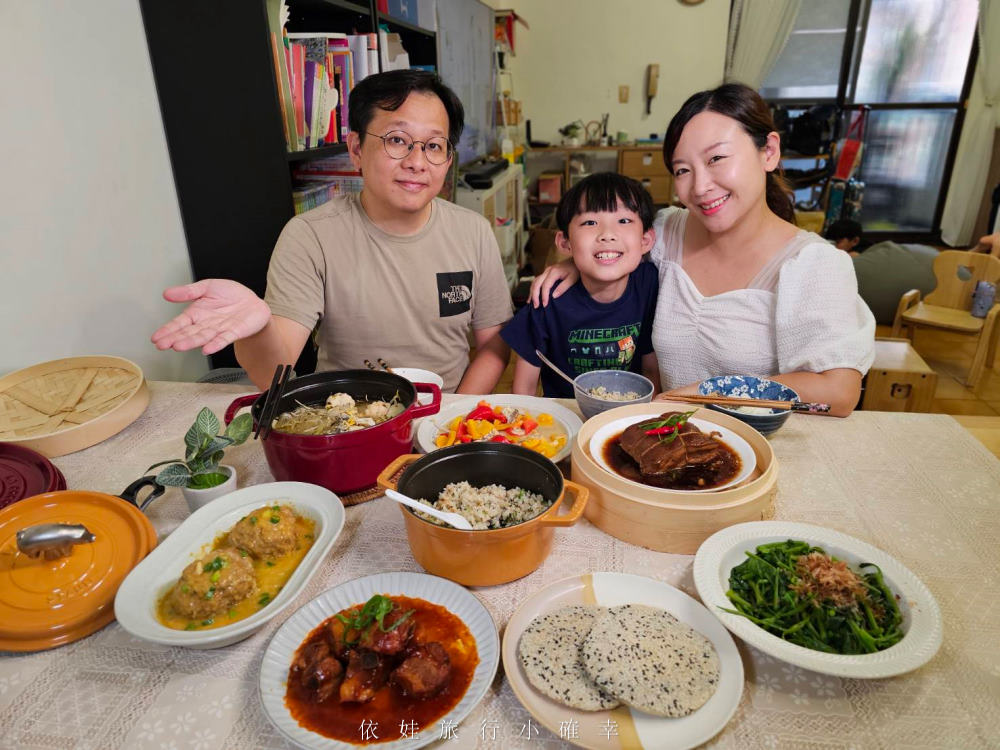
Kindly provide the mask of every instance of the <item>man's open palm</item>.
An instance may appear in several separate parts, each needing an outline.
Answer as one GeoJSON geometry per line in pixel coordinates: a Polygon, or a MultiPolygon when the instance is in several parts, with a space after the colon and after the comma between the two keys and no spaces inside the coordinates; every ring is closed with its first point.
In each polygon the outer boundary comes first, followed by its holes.
{"type": "Polygon", "coordinates": [[[191,302],[184,311],[156,331],[151,340],[160,350],[171,348],[177,351],[186,351],[201,346],[204,354],[212,354],[237,340],[253,335],[263,329],[270,319],[270,311],[266,303],[251,290],[238,282],[225,279],[207,279],[191,284],[168,288],[162,296],[170,302],[191,302]]]}

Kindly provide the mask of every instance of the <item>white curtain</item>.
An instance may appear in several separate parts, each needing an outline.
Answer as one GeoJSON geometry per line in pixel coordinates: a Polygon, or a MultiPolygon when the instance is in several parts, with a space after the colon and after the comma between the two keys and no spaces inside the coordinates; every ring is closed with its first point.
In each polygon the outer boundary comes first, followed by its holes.
{"type": "Polygon", "coordinates": [[[979,56],[963,128],[942,218],[942,240],[950,246],[966,246],[976,239],[971,236],[977,215],[986,190],[993,141],[1000,123],[1000,0],[980,0],[978,27],[979,41],[979,56]]]}
{"type": "Polygon", "coordinates": [[[725,78],[726,82],[742,82],[755,89],[759,89],[783,49],[794,26],[802,0],[735,0],[731,14],[727,47],[725,78]]]}

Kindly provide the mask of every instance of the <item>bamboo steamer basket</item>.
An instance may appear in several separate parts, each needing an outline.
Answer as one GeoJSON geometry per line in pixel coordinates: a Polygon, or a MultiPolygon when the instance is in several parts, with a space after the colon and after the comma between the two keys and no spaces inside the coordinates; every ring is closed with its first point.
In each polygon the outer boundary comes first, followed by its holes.
{"type": "Polygon", "coordinates": [[[608,534],[629,543],[657,551],[681,554],[694,554],[703,541],[717,531],[734,524],[768,519],[773,516],[778,472],[778,465],[770,444],[759,432],[736,418],[707,408],[698,408],[693,417],[726,427],[745,439],[756,453],[757,466],[749,478],[738,485],[717,492],[693,493],[639,486],[602,468],[591,456],[589,445],[594,433],[604,425],[627,416],[691,410],[691,404],[659,401],[621,407],[600,414],[585,422],[573,442],[571,457],[571,479],[590,489],[590,499],[583,514],[589,521],[608,534]]]}
{"type": "Polygon", "coordinates": [[[78,451],[98,443],[119,432],[141,415],[149,403],[149,392],[141,369],[135,363],[120,357],[102,355],[64,358],[35,365],[0,378],[0,441],[13,443],[32,449],[50,458],[78,451]]]}

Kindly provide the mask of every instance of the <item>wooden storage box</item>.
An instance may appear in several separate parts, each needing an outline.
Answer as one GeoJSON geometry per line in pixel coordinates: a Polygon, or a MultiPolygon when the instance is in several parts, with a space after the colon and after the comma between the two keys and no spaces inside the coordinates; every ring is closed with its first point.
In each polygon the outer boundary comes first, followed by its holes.
{"type": "Polygon", "coordinates": [[[778,465],[771,446],[763,436],[740,420],[706,408],[699,408],[695,417],[727,427],[746,439],[756,454],[757,466],[750,478],[737,486],[710,493],[664,492],[651,487],[640,487],[603,469],[590,455],[589,446],[592,436],[601,426],[630,415],[657,414],[672,410],[690,410],[692,405],[664,401],[616,408],[589,419],[577,434],[572,447],[571,479],[591,490],[585,516],[596,526],[610,535],[627,542],[658,551],[679,554],[694,554],[705,539],[716,531],[737,523],[769,519],[773,514],[777,485],[778,465]]]}
{"type": "Polygon", "coordinates": [[[542,173],[538,179],[538,199],[539,203],[548,204],[557,204],[561,198],[562,186],[562,173],[542,173]]]}
{"type": "Polygon", "coordinates": [[[862,404],[864,410],[903,412],[930,412],[937,382],[937,375],[918,354],[907,339],[893,338],[880,338],[875,341],[875,359],[868,373],[862,404]]]}

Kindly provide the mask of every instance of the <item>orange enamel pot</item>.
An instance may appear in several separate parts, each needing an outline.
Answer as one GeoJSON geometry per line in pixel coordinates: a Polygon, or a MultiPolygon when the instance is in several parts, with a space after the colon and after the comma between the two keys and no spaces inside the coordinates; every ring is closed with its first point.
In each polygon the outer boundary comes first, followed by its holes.
{"type": "Polygon", "coordinates": [[[419,564],[428,572],[468,586],[489,586],[516,580],[536,570],[551,551],[556,526],[571,526],[581,517],[588,499],[589,489],[564,478],[554,463],[536,452],[515,445],[495,443],[470,443],[437,450],[431,453],[401,456],[386,467],[378,477],[378,485],[418,499],[436,499],[448,483],[467,481],[475,487],[497,484],[510,488],[518,487],[541,495],[552,504],[541,514],[525,522],[501,529],[466,531],[437,525],[422,519],[405,506],[400,505],[412,554],[419,564]],[[405,470],[397,482],[392,479],[404,465],[405,470]],[[560,512],[568,498],[573,498],[567,511],[560,512]]]}

